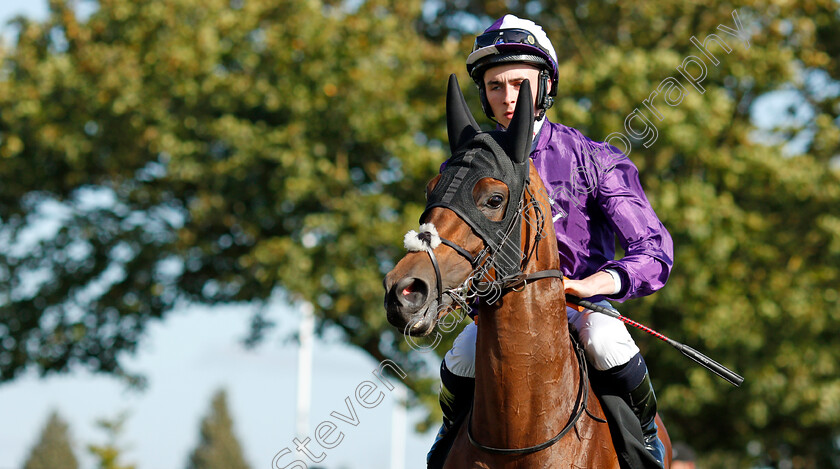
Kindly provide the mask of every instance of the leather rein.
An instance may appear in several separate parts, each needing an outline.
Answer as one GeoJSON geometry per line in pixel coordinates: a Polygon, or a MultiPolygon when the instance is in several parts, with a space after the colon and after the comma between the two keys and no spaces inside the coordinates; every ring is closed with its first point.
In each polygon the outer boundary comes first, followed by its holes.
{"type": "Polygon", "coordinates": [[[471,409],[467,426],[467,433],[470,443],[477,448],[483,451],[494,454],[511,455],[525,455],[535,453],[548,448],[556,443],[566,435],[577,423],[584,412],[593,417],[589,412],[587,408],[589,389],[586,360],[578,342],[574,339],[572,339],[574,351],[578,360],[579,376],[579,382],[578,391],[573,412],[564,428],[552,438],[540,444],[523,448],[500,448],[484,445],[476,441],[471,431],[473,413],[471,409]]]}
{"type": "MultiPolygon", "coordinates": [[[[579,384],[573,412],[564,428],[552,438],[540,444],[523,448],[500,448],[484,445],[476,441],[472,433],[472,411],[467,426],[467,432],[470,443],[477,448],[488,453],[510,455],[525,455],[541,451],[555,444],[575,426],[584,412],[588,412],[587,405],[589,392],[585,358],[576,340],[572,339],[579,366],[579,384]]],[[[444,292],[465,307],[468,301],[457,294],[465,290],[472,277],[465,280],[465,286],[443,291],[441,272],[432,245],[432,238],[437,237],[441,243],[454,250],[476,268],[482,260],[486,260],[486,248],[476,256],[454,242],[429,232],[421,232],[417,236],[426,246],[424,250],[428,254],[435,272],[437,292],[437,305],[441,307],[444,292]]],[[[471,285],[481,291],[486,291],[495,287],[499,292],[520,291],[529,283],[546,278],[564,278],[563,273],[555,268],[524,274],[520,268],[519,273],[500,279],[489,281],[476,281],[471,285]]],[[[533,203],[538,219],[537,226],[543,226],[544,216],[539,204],[527,184],[525,190],[533,203]]],[[[539,242],[543,237],[540,229],[535,236],[535,245],[522,262],[520,266],[527,265],[533,253],[537,252],[539,242]]],[[[508,236],[512,229],[520,229],[520,225],[525,207],[525,203],[520,203],[519,216],[514,218],[520,223],[512,223],[504,237],[508,236]]]]}
{"type": "MultiPolygon", "coordinates": [[[[455,299],[456,293],[462,291],[464,286],[444,291],[442,287],[442,275],[434,251],[437,244],[433,242],[431,238],[437,238],[441,244],[448,246],[469,262],[475,270],[483,261],[492,264],[493,253],[487,254],[488,249],[486,248],[474,256],[468,251],[454,242],[440,236],[436,233],[422,232],[416,236],[425,244],[425,251],[429,257],[435,273],[437,292],[437,303],[439,308],[442,303],[443,294],[448,294],[455,299]]],[[[529,282],[547,278],[563,278],[564,274],[560,270],[554,269],[544,270],[525,275],[521,270],[521,266],[527,265],[533,254],[537,252],[539,243],[543,236],[540,230],[534,237],[535,241],[534,245],[520,265],[520,272],[503,278],[490,281],[476,281],[472,283],[476,291],[483,292],[493,289],[504,292],[524,288],[529,282]]],[[[537,225],[541,227],[544,221],[544,217],[541,207],[532,193],[529,186],[525,186],[525,191],[530,198],[537,216],[537,225]]],[[[503,237],[503,243],[513,229],[519,229],[519,223],[511,223],[503,237]]],[[[521,203],[518,209],[519,216],[514,219],[520,222],[526,205],[521,203]]],[[[472,275],[464,283],[468,283],[473,279],[472,275]]]]}

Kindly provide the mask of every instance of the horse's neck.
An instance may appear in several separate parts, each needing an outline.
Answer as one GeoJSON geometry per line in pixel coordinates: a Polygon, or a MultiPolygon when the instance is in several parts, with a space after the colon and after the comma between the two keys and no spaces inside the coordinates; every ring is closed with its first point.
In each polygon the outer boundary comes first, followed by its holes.
{"type": "MultiPolygon", "coordinates": [[[[484,444],[511,447],[523,447],[537,444],[550,438],[561,429],[572,411],[578,385],[577,368],[570,342],[563,290],[560,279],[547,278],[526,286],[521,292],[510,292],[494,305],[480,309],[478,320],[475,399],[472,429],[478,440],[484,444]]],[[[557,257],[556,246],[553,253],[540,253],[540,259],[544,255],[557,257]]],[[[558,267],[553,261],[540,270],[558,267]]],[[[533,266],[525,272],[537,270],[533,266]]]]}

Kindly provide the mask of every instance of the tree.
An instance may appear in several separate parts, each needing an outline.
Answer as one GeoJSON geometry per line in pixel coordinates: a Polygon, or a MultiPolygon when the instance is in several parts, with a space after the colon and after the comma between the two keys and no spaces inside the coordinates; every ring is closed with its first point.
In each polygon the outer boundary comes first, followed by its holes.
{"type": "Polygon", "coordinates": [[[249,467],[244,458],[241,447],[233,431],[233,422],[228,409],[226,391],[220,390],[213,395],[210,412],[201,422],[200,435],[200,442],[190,456],[187,469],[245,469],[249,467]]]}
{"type": "MultiPolygon", "coordinates": [[[[163,317],[179,302],[263,301],[279,288],[292,300],[312,303],[321,327],[335,327],[377,361],[390,357],[413,373],[404,382],[436,413],[434,373],[384,320],[380,279],[402,252],[398,242],[422,212],[422,188],[444,157],[443,93],[447,74],[458,73],[477,114],[481,114],[462,62],[479,28],[508,10],[537,19],[546,28],[560,56],[561,91],[549,116],[601,141],[618,131],[627,137],[629,157],[639,166],[646,192],[676,241],[675,267],[668,286],[656,295],[621,306],[623,312],[703,351],[747,377],[741,389],[733,389],[654,340],[636,335],[651,368],[672,435],[689,440],[717,467],[747,466],[757,460],[745,448],[762,447],[769,464],[788,458],[803,467],[837,467],[835,441],[840,413],[838,324],[840,320],[840,190],[837,155],[840,151],[840,24],[834,0],[684,3],[659,0],[646,2],[492,1],[388,2],[179,0],[164,2],[99,1],[92,16],[80,20],[66,1],[52,0],[50,18],[44,24],[20,19],[17,43],[5,52],[0,85],[0,280],[0,381],[10,381],[29,365],[47,374],[79,366],[121,374],[120,352],[133,350],[149,319],[163,317]],[[768,96],[788,96],[790,104],[771,128],[759,128],[753,120],[768,96]],[[690,40],[705,41],[712,33],[722,40],[703,51],[690,40]],[[697,78],[693,86],[677,67],[697,78]],[[670,76],[678,85],[662,88],[670,76]]],[[[268,326],[258,313],[253,319],[255,339],[268,326]]],[[[445,352],[449,334],[435,352],[445,352]]]]}
{"type": "Polygon", "coordinates": [[[57,411],[53,411],[50,415],[37,443],[32,449],[28,458],[24,464],[23,469],[51,469],[55,468],[78,469],[78,463],[72,448],[71,439],[68,430],[68,425],[59,415],[57,411]]]}
{"type": "Polygon", "coordinates": [[[840,52],[838,38],[840,26],[836,2],[806,0],[795,2],[706,2],[704,6],[659,0],[642,4],[551,1],[539,2],[441,2],[425,33],[434,39],[460,33],[465,17],[478,20],[497,17],[508,11],[538,18],[553,40],[561,59],[561,88],[551,116],[600,141],[619,131],[630,139],[630,158],[639,166],[648,196],[674,238],[676,259],[669,285],[659,294],[625,305],[624,312],[705,352],[746,375],[745,386],[736,390],[652,339],[636,335],[650,364],[672,436],[690,440],[708,456],[709,467],[745,467],[755,462],[745,448],[759,448],[764,463],[802,467],[838,467],[837,423],[840,419],[837,328],[840,322],[840,220],[837,208],[840,204],[840,52]],[[787,97],[788,108],[769,129],[755,126],[768,97],[787,97]],[[662,82],[672,76],[686,92],[665,105],[662,82]],[[709,40],[705,52],[691,41],[702,43],[712,34],[725,43],[709,40]],[[455,10],[462,16],[456,24],[448,20],[455,10]],[[695,87],[677,68],[697,78],[695,87]],[[657,114],[644,103],[656,105],[657,114]]]}
{"type": "Polygon", "coordinates": [[[125,465],[119,461],[125,449],[121,447],[118,443],[123,431],[124,425],[128,417],[128,413],[123,413],[112,419],[101,419],[97,421],[97,426],[103,430],[107,435],[107,439],[106,443],[101,445],[93,444],[88,445],[88,451],[98,459],[97,469],[137,469],[134,464],[125,465]]]}
{"type": "MultiPolygon", "coordinates": [[[[208,303],[265,300],[280,286],[292,302],[305,300],[317,305],[321,320],[347,332],[347,339],[380,359],[398,354],[401,337],[391,334],[380,310],[381,276],[399,252],[399,232],[417,219],[423,195],[417,190],[442,161],[442,96],[455,47],[432,44],[405,26],[419,16],[420,2],[365,2],[353,11],[339,3],[200,0],[138,2],[102,0],[91,17],[81,20],[66,1],[50,1],[51,18],[43,23],[18,19],[20,31],[15,47],[3,53],[5,66],[0,91],[0,151],[5,157],[0,173],[0,216],[5,247],[0,256],[0,380],[11,380],[29,365],[44,373],[65,371],[76,365],[125,376],[118,353],[134,350],[148,320],[162,317],[180,301],[208,303]]],[[[258,314],[254,319],[256,336],[265,323],[258,314]]]]}

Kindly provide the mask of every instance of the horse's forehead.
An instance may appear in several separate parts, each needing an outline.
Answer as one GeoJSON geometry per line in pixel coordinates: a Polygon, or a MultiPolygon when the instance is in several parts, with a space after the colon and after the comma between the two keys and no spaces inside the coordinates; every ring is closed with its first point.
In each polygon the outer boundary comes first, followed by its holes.
{"type": "Polygon", "coordinates": [[[524,165],[518,165],[508,156],[503,147],[503,143],[506,136],[504,132],[493,131],[478,133],[471,139],[463,144],[451,157],[441,173],[441,182],[433,189],[434,196],[426,198],[429,206],[439,203],[446,205],[463,205],[472,202],[472,196],[476,183],[485,178],[493,178],[507,185],[513,196],[518,196],[523,182],[528,179],[528,168],[524,165]]]}
{"type": "Polygon", "coordinates": [[[476,182],[473,191],[474,195],[478,192],[483,192],[501,190],[508,191],[508,187],[506,183],[498,179],[491,177],[484,177],[476,182]]]}

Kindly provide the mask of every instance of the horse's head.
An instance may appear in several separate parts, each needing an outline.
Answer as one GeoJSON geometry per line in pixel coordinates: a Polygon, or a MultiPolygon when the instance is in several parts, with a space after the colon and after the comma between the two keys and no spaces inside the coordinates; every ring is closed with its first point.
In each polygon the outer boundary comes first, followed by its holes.
{"type": "Polygon", "coordinates": [[[500,280],[522,275],[522,259],[526,257],[528,238],[545,239],[545,219],[540,219],[537,229],[533,223],[522,223],[523,214],[536,213],[542,218],[542,210],[537,206],[527,207],[523,195],[527,191],[536,203],[536,198],[528,185],[533,179],[541,189],[542,185],[528,157],[531,148],[534,118],[529,81],[522,82],[514,116],[507,131],[482,132],[470,112],[453,74],[449,82],[447,101],[448,133],[452,154],[441,174],[430,181],[426,189],[427,201],[419,232],[410,231],[406,236],[405,245],[409,252],[385,278],[385,305],[389,322],[407,334],[422,336],[431,332],[440,316],[477,296],[486,296],[501,285],[500,280]]]}

